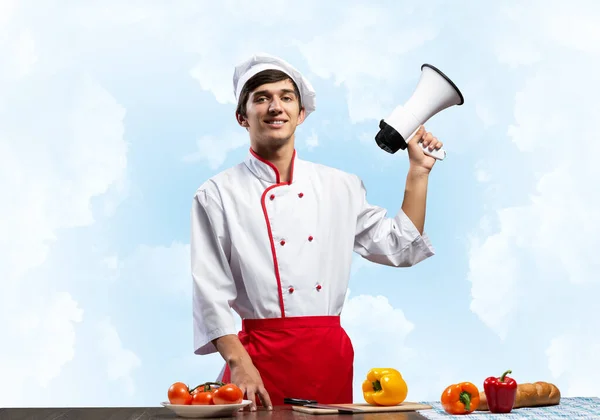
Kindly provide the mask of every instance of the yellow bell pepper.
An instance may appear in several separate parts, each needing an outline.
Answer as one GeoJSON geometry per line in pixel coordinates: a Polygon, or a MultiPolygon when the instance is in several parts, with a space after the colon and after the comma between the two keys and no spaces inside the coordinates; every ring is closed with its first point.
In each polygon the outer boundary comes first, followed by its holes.
{"type": "Polygon", "coordinates": [[[364,398],[367,403],[372,405],[387,406],[397,405],[401,403],[406,399],[408,391],[407,385],[400,372],[392,368],[373,368],[368,372],[367,376],[362,385],[362,389],[364,398]]]}

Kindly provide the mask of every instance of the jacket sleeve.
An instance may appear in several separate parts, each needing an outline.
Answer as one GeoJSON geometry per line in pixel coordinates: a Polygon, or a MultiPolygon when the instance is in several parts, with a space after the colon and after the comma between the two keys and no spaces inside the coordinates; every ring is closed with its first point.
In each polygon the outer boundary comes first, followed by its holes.
{"type": "Polygon", "coordinates": [[[401,208],[393,218],[387,217],[387,211],[383,208],[367,203],[366,190],[362,181],[357,178],[358,192],[358,211],[354,247],[354,251],[369,261],[384,265],[398,267],[410,267],[435,254],[434,248],[426,234],[421,235],[415,226],[401,208]]]}
{"type": "Polygon", "coordinates": [[[194,198],[191,213],[191,268],[193,283],[193,316],[194,338],[194,353],[199,355],[215,353],[217,350],[210,340],[229,334],[237,334],[235,327],[232,311],[230,306],[237,294],[234,280],[229,265],[229,257],[230,242],[224,216],[223,210],[219,202],[206,190],[199,189],[194,198]]]}

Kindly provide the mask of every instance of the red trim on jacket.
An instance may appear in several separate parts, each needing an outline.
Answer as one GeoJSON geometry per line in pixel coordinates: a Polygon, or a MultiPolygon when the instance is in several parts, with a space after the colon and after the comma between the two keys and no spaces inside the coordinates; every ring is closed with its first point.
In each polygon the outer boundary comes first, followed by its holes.
{"type": "Polygon", "coordinates": [[[250,147],[251,154],[258,160],[269,166],[275,172],[276,178],[276,183],[266,188],[261,197],[261,204],[266,224],[270,242],[274,268],[274,272],[277,282],[280,308],[281,312],[281,317],[285,319],[285,311],[281,281],[278,264],[274,240],[266,206],[265,199],[269,191],[277,187],[287,185],[291,185],[293,180],[294,167],[294,163],[296,155],[296,150],[294,150],[291,163],[290,172],[290,177],[288,182],[281,182],[280,173],[274,164],[257,155],[250,147]]]}

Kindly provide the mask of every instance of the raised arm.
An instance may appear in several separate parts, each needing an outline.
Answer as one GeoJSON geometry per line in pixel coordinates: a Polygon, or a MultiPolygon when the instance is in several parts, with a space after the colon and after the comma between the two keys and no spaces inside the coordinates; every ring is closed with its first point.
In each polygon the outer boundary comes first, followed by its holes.
{"type": "Polygon", "coordinates": [[[394,217],[388,217],[386,209],[367,203],[366,190],[363,184],[359,179],[359,209],[357,217],[356,231],[354,249],[357,253],[370,261],[380,264],[398,267],[407,267],[412,266],[433,255],[434,250],[426,234],[419,231],[413,222],[401,208],[394,217]]]}
{"type": "Polygon", "coordinates": [[[359,194],[360,198],[355,241],[355,251],[368,260],[381,264],[399,267],[412,266],[436,253],[424,231],[427,191],[429,174],[435,163],[435,159],[425,154],[419,142],[432,150],[441,148],[443,144],[422,126],[408,143],[408,151],[410,164],[405,186],[404,200],[401,208],[393,218],[388,218],[386,210],[376,206],[371,205],[367,202],[365,186],[360,181],[359,194]]]}
{"type": "Polygon", "coordinates": [[[414,224],[418,231],[422,234],[424,230],[424,226],[426,210],[426,204],[429,175],[435,163],[435,159],[426,155],[418,143],[422,141],[423,146],[433,150],[441,148],[444,144],[421,126],[412,139],[408,142],[409,168],[406,181],[404,199],[402,206],[404,212],[414,224]]]}
{"type": "Polygon", "coordinates": [[[426,202],[428,183],[429,174],[425,172],[417,170],[409,170],[406,181],[404,197],[402,206],[402,210],[411,221],[420,234],[423,234],[424,228],[426,209],[426,202]]]}

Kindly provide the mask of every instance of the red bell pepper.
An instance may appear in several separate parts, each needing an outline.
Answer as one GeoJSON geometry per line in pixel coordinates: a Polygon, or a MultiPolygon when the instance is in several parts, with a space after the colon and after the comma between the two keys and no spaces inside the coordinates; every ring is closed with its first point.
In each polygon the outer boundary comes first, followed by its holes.
{"type": "Polygon", "coordinates": [[[517,383],[514,379],[507,376],[506,375],[513,372],[511,370],[507,370],[500,378],[494,377],[488,377],[484,382],[484,390],[486,397],[489,411],[493,413],[507,413],[511,411],[514,405],[516,399],[517,383]]]}

